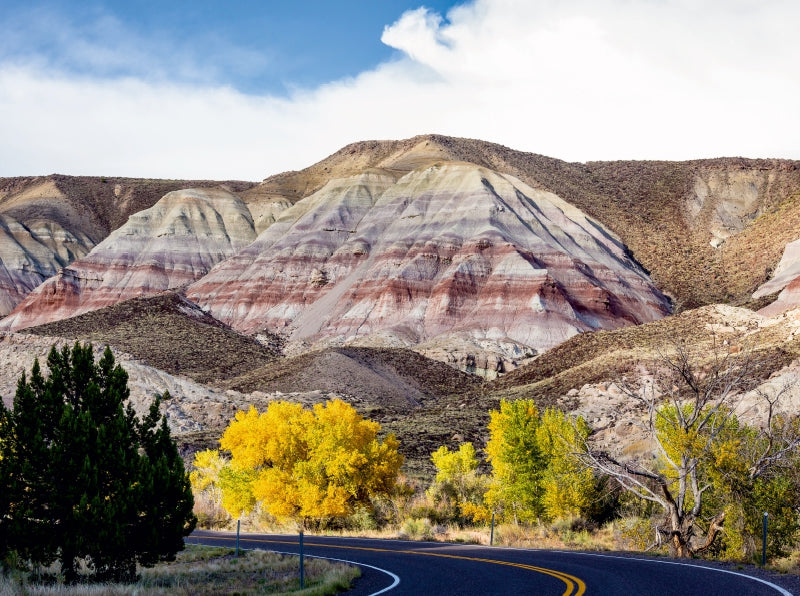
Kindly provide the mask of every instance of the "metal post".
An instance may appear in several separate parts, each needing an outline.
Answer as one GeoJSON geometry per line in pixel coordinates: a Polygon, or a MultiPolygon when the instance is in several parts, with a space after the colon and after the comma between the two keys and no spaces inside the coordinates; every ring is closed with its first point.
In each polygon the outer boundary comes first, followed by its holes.
{"type": "Polygon", "coordinates": [[[491,519],[490,541],[490,546],[494,545],[493,544],[494,532],[495,518],[495,514],[493,511],[491,519]]]}
{"type": "Polygon", "coordinates": [[[239,518],[237,521],[236,546],[236,555],[237,559],[239,557],[240,549],[239,542],[240,544],[240,527],[241,521],[239,518]]]}
{"type": "Polygon", "coordinates": [[[769,513],[765,512],[763,514],[763,527],[762,550],[762,567],[766,566],[767,539],[768,514],[769,513]]]}
{"type": "Polygon", "coordinates": [[[299,545],[300,567],[300,590],[304,589],[304,552],[303,533],[302,528],[299,533],[299,545]]]}

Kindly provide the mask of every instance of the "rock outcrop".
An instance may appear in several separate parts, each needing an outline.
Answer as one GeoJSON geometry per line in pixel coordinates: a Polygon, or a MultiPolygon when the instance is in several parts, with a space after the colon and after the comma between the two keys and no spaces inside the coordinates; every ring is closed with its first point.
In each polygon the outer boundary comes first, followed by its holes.
{"type": "Polygon", "coordinates": [[[187,297],[209,310],[212,315],[240,331],[253,334],[265,329],[282,331],[291,342],[317,346],[342,344],[410,346],[444,336],[546,349],[579,332],[647,322],[669,313],[669,304],[613,233],[552,193],[537,190],[512,177],[473,164],[446,162],[418,168],[397,179],[398,173],[373,169],[357,176],[333,181],[287,210],[255,242],[187,289],[187,297]]]}
{"type": "Polygon", "coordinates": [[[774,271],[771,279],[759,287],[753,294],[754,300],[780,292],[776,300],[759,311],[763,316],[773,316],[800,306],[800,240],[796,240],[787,244],[782,257],[774,271]]]}
{"type": "Polygon", "coordinates": [[[57,274],[28,295],[0,325],[5,330],[16,330],[73,316],[129,299],[187,285],[203,276],[215,265],[251,242],[255,237],[254,225],[249,211],[240,198],[223,190],[195,189],[170,192],[152,207],[131,216],[126,224],[112,233],[86,256],[59,270],[57,274]]]}

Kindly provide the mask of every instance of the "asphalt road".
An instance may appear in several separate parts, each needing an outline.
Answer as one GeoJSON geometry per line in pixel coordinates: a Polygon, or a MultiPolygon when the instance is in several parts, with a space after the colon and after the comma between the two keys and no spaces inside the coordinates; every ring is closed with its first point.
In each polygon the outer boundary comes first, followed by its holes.
{"type": "MultiPolygon", "coordinates": [[[[478,596],[514,594],[577,596],[583,595],[622,596],[745,596],[749,595],[790,596],[790,592],[765,580],[718,568],[692,565],[675,561],[572,552],[504,548],[457,544],[329,537],[305,535],[306,555],[345,560],[360,566],[363,573],[347,596],[388,595],[443,595],[478,596]]],[[[245,549],[262,549],[297,554],[299,545],[297,535],[241,534],[240,546],[245,549]]],[[[217,532],[197,531],[185,540],[189,543],[234,546],[236,534],[217,532]]]]}

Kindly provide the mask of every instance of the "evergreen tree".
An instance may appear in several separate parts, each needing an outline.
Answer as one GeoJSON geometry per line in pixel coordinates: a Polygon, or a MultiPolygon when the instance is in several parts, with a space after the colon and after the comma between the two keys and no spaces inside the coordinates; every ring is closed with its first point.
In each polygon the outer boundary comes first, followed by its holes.
{"type": "Polygon", "coordinates": [[[8,441],[8,411],[0,399],[0,479],[7,479],[5,480],[0,480],[0,566],[4,565],[8,552],[8,533],[10,501],[10,486],[7,480],[9,477],[7,466],[8,460],[4,455],[8,441]]]}
{"type": "Polygon", "coordinates": [[[108,347],[99,362],[95,363],[92,346],[76,344],[73,348],[52,349],[47,360],[49,375],[44,378],[36,361],[29,381],[22,375],[0,447],[6,475],[9,504],[5,536],[8,546],[35,563],[48,564],[58,557],[66,581],[76,581],[79,560],[85,560],[100,580],[130,581],[136,577],[136,563],[149,566],[162,559],[171,559],[183,546],[183,537],[194,529],[193,503],[188,478],[164,418],[159,415],[157,399],[144,419],[139,421],[131,407],[123,408],[129,396],[127,373],[116,363],[108,347]]]}

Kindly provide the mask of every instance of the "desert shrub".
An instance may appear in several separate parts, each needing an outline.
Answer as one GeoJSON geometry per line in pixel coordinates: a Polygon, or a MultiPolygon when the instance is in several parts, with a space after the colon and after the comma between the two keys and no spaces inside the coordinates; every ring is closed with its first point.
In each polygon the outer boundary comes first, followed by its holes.
{"type": "Polygon", "coordinates": [[[426,518],[416,519],[418,518],[409,518],[403,522],[400,534],[405,537],[412,539],[419,539],[428,540],[434,538],[433,526],[430,520],[426,518]]]}

